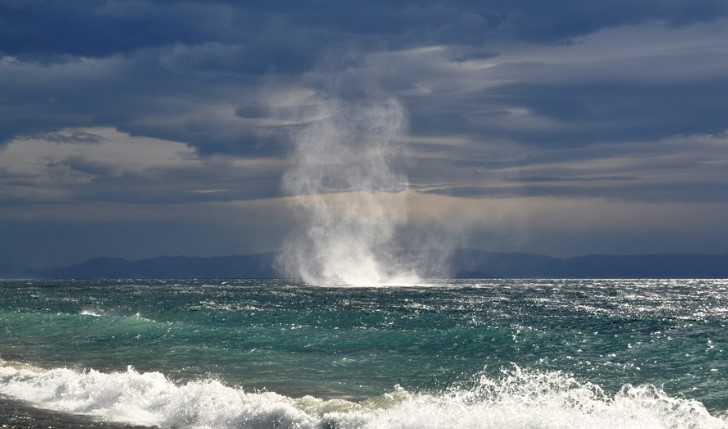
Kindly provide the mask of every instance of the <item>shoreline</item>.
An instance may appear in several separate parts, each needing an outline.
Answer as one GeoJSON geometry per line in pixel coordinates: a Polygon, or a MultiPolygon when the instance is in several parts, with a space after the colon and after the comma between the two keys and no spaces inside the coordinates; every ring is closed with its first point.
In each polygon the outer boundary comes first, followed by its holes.
{"type": "Polygon", "coordinates": [[[96,419],[91,416],[69,414],[35,407],[26,402],[0,395],[0,429],[79,429],[150,429],[150,426],[143,426],[113,422],[108,422],[96,419]]]}

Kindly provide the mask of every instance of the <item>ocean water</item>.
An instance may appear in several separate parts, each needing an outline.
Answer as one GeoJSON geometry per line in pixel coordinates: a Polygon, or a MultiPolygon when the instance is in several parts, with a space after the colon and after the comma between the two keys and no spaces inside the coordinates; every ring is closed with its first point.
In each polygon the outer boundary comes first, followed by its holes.
{"type": "Polygon", "coordinates": [[[443,281],[420,287],[353,288],[314,287],[286,280],[166,281],[128,280],[120,281],[0,281],[0,396],[65,415],[87,415],[98,421],[177,428],[728,428],[728,280],[499,280],[443,281]]]}

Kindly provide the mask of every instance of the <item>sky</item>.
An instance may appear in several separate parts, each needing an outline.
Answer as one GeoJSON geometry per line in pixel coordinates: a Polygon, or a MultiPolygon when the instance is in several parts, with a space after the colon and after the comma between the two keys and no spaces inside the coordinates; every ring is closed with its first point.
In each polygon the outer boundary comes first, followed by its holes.
{"type": "Polygon", "coordinates": [[[368,103],[395,103],[404,118],[396,134],[396,172],[404,186],[395,190],[406,203],[406,221],[399,223],[393,240],[402,247],[470,248],[503,252],[530,252],[562,257],[599,253],[728,253],[728,3],[722,0],[556,1],[519,0],[439,1],[198,1],[0,0],[0,263],[40,267],[66,265],[99,256],[139,259],[162,255],[214,256],[279,251],[301,223],[301,210],[284,179],[300,167],[301,135],[310,138],[331,113],[368,103]]]}

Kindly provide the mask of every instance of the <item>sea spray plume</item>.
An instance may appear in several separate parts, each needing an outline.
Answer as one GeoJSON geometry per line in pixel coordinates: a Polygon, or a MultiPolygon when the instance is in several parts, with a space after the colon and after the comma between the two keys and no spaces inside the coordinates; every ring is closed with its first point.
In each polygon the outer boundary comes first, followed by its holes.
{"type": "Polygon", "coordinates": [[[293,135],[295,146],[291,157],[292,165],[283,177],[283,189],[294,197],[295,205],[305,219],[303,228],[287,242],[279,262],[288,275],[299,277],[312,284],[366,286],[392,284],[415,284],[418,278],[412,269],[403,268],[395,254],[392,243],[397,228],[407,222],[406,192],[406,177],[395,168],[403,150],[401,141],[406,125],[405,113],[400,103],[390,97],[368,94],[354,101],[336,97],[318,98],[319,118],[293,135]]]}

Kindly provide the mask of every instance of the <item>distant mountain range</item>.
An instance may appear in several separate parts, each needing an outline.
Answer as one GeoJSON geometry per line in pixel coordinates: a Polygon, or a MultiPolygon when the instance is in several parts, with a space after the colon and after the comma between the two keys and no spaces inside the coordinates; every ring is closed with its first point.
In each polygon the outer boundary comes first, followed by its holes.
{"type": "MultiPolygon", "coordinates": [[[[443,266],[444,270],[433,270],[432,277],[463,278],[728,278],[728,255],[688,254],[618,255],[592,255],[570,258],[559,258],[527,253],[496,253],[477,250],[459,249],[452,251],[432,250],[417,256],[422,266],[443,266]]],[[[165,256],[134,261],[117,258],[97,258],[75,265],[37,270],[0,264],[0,277],[11,278],[223,278],[278,278],[283,276],[275,268],[276,253],[203,258],[182,256],[170,257],[165,256]]]]}

